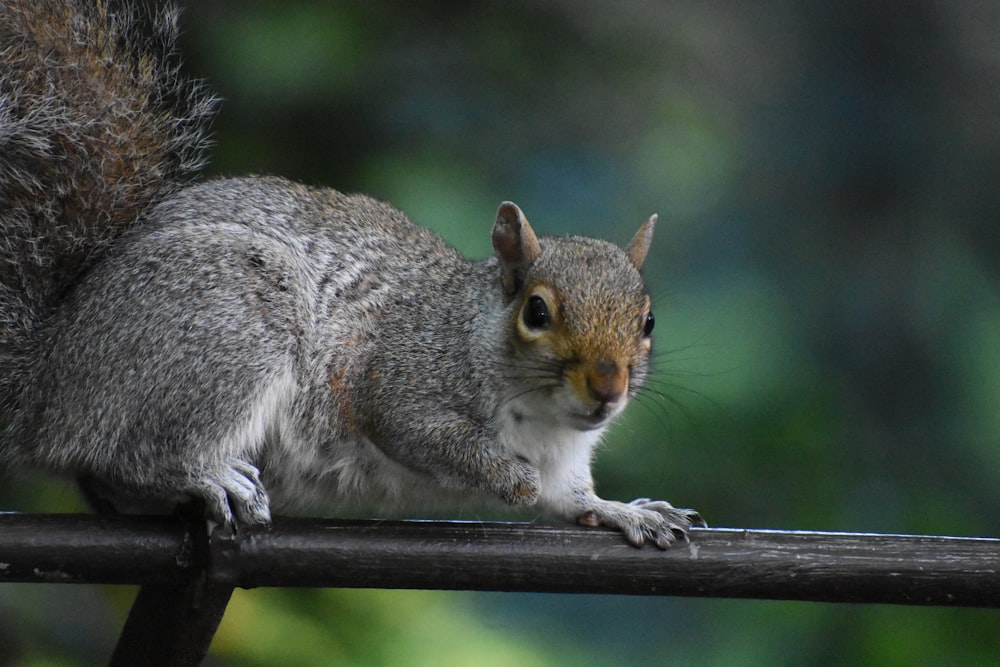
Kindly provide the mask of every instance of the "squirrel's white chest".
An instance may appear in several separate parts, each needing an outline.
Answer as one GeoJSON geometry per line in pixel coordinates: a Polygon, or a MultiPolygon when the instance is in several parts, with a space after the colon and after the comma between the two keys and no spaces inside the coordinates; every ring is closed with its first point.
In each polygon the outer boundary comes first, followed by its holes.
{"type": "Polygon", "coordinates": [[[590,467],[594,451],[604,433],[604,428],[585,431],[570,428],[552,419],[525,416],[513,409],[501,416],[500,442],[509,453],[525,458],[528,463],[538,469],[541,479],[540,504],[558,513],[575,491],[593,488],[590,467]]]}

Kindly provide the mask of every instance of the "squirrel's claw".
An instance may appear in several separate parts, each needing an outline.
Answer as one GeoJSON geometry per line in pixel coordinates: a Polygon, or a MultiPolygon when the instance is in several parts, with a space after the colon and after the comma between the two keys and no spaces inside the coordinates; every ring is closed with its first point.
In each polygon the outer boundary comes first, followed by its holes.
{"type": "Polygon", "coordinates": [[[675,508],[667,501],[654,501],[647,498],[640,498],[628,503],[601,500],[596,507],[583,513],[577,517],[577,524],[591,527],[601,525],[620,529],[624,534],[628,542],[637,547],[643,546],[647,541],[652,541],[659,549],[668,549],[678,540],[689,541],[689,529],[693,527],[707,527],[706,523],[699,513],[693,510],[675,508]]]}

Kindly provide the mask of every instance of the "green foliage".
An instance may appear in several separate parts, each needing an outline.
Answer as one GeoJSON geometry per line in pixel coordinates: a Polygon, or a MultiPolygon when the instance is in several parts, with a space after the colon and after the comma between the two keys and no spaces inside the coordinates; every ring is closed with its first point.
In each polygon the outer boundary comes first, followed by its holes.
{"type": "Polygon", "coordinates": [[[264,590],[238,593],[232,601],[214,642],[214,653],[220,658],[242,665],[296,665],[337,664],[375,666],[384,665],[442,666],[474,664],[499,667],[512,664],[547,665],[557,658],[546,648],[544,640],[515,642],[469,613],[460,595],[440,592],[355,590],[289,591],[264,590]]]}

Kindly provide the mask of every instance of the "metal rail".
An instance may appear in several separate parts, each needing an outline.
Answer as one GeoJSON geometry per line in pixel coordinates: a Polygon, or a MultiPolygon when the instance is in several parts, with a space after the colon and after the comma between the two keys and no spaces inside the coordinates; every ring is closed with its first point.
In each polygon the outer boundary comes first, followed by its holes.
{"type": "Polygon", "coordinates": [[[0,514],[0,582],[135,584],[142,585],[111,664],[197,665],[203,658],[234,587],[352,587],[589,593],[779,599],[835,602],[1000,607],[1000,539],[736,529],[694,529],[689,542],[663,552],[651,547],[635,549],[613,531],[513,523],[414,521],[358,521],[277,518],[272,526],[239,535],[217,529],[209,539],[202,522],[163,517],[0,514]]]}

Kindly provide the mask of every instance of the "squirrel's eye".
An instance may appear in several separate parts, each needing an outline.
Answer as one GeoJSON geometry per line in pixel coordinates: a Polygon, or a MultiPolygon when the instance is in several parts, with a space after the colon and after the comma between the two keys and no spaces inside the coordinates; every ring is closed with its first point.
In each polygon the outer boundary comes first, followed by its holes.
{"type": "Polygon", "coordinates": [[[646,317],[644,325],[643,334],[646,337],[650,336],[655,324],[655,319],[652,312],[649,312],[646,317]]]}
{"type": "Polygon", "coordinates": [[[531,328],[544,328],[548,326],[550,321],[550,315],[548,307],[545,301],[541,296],[533,295],[528,300],[523,311],[523,320],[525,325],[531,328]]]}

